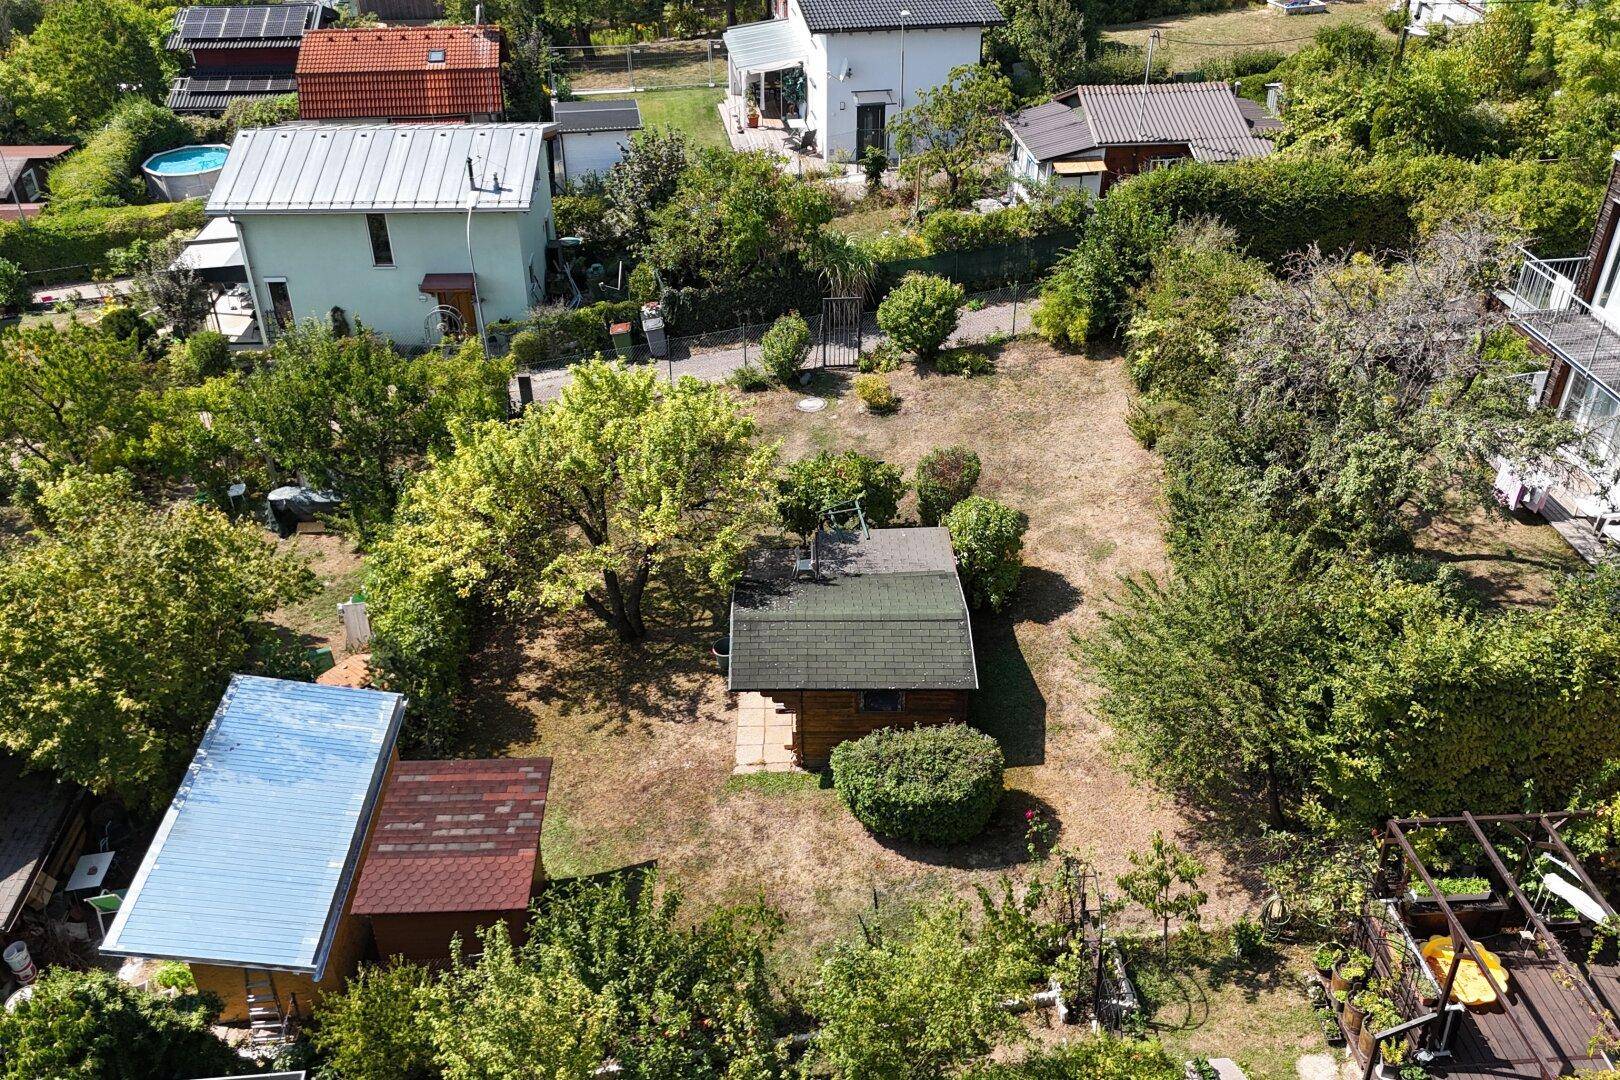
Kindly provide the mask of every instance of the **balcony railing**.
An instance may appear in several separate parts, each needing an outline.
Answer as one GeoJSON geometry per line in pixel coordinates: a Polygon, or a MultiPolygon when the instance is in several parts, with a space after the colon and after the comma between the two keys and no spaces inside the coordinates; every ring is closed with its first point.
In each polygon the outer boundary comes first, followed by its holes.
{"type": "Polygon", "coordinates": [[[1535,341],[1613,389],[1620,386],[1620,335],[1595,308],[1577,294],[1576,281],[1586,257],[1546,260],[1525,253],[1513,285],[1504,295],[1513,322],[1535,341]]]}

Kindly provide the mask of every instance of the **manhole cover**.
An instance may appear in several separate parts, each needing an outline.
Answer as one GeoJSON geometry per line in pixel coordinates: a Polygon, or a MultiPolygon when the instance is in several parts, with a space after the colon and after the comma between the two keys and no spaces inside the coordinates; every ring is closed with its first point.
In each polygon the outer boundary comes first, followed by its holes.
{"type": "Polygon", "coordinates": [[[808,413],[812,413],[822,411],[826,405],[826,401],[818,397],[806,397],[798,401],[796,405],[797,410],[808,413]]]}

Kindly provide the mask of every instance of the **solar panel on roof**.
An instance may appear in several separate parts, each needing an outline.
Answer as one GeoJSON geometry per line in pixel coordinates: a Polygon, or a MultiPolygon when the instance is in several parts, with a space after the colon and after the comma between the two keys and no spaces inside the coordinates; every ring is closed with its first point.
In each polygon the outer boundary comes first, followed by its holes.
{"type": "Polygon", "coordinates": [[[309,24],[315,6],[307,4],[278,4],[228,7],[193,7],[182,10],[178,28],[183,37],[194,40],[248,38],[298,37],[309,24]]]}

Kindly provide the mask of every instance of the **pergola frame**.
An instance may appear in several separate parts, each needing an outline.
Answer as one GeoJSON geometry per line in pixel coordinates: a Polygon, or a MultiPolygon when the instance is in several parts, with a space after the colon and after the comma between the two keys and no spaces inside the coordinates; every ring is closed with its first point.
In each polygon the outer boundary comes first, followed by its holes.
{"type": "MultiPolygon", "coordinates": [[[[1551,1080],[1560,1075],[1561,1064],[1535,1050],[1518,1013],[1524,1007],[1511,1001],[1490,971],[1473,939],[1466,933],[1446,897],[1440,892],[1429,870],[1410,842],[1409,833],[1425,828],[1465,825],[1533,928],[1537,942],[1552,957],[1592,1011],[1603,1034],[1620,1044],[1620,1033],[1587,976],[1574,965],[1519,886],[1499,852],[1481,826],[1490,824],[1504,828],[1527,843],[1527,850],[1559,854],[1611,920],[1616,914],[1565,842],[1557,827],[1571,820],[1593,816],[1592,811],[1567,811],[1554,814],[1512,814],[1474,815],[1466,811],[1457,816],[1393,819],[1387,823],[1385,843],[1393,842],[1443,913],[1453,942],[1453,957],[1441,989],[1437,1012],[1421,1020],[1426,1023],[1445,1013],[1465,950],[1492,989],[1519,1037],[1536,1055],[1536,1065],[1543,1080],[1551,1080]]],[[[1420,1024],[1416,1021],[1377,1035],[1378,1041],[1420,1024]]],[[[1367,1062],[1364,1077],[1372,1077],[1376,1051],[1367,1062]]]]}

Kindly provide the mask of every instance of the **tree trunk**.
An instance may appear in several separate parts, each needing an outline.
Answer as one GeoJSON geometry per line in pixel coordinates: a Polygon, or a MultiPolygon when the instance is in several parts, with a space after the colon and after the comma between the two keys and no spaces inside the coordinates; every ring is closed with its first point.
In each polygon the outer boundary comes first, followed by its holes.
{"type": "Polygon", "coordinates": [[[1280,784],[1277,772],[1274,754],[1267,752],[1265,760],[1265,766],[1269,822],[1274,829],[1283,830],[1286,825],[1281,803],[1280,784]]]}

